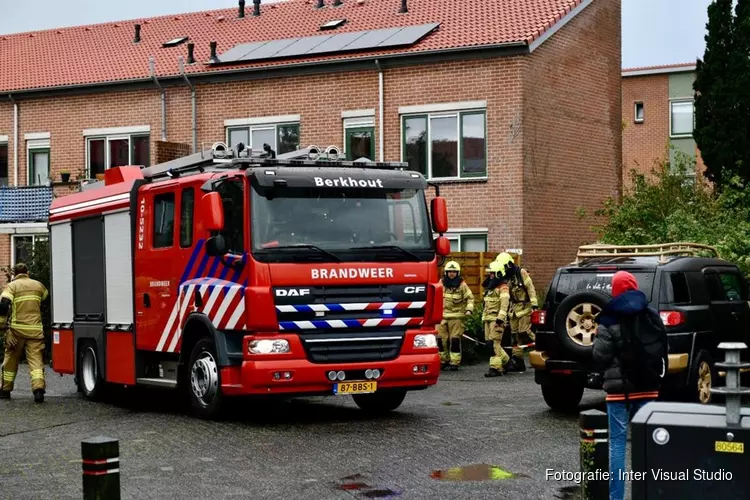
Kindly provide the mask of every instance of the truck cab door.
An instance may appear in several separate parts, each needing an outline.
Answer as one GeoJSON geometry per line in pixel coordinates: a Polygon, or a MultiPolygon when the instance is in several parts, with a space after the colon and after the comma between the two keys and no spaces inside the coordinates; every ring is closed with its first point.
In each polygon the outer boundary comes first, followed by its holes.
{"type": "Polygon", "coordinates": [[[148,190],[140,194],[138,201],[138,212],[136,246],[136,344],[138,349],[155,350],[164,350],[168,343],[170,330],[169,322],[176,304],[178,280],[175,276],[175,223],[175,190],[171,186],[159,189],[148,190]]]}
{"type": "Polygon", "coordinates": [[[717,338],[712,343],[711,347],[716,348],[720,342],[736,342],[741,341],[748,342],[748,334],[745,327],[750,319],[750,308],[747,301],[747,290],[744,284],[744,280],[739,272],[732,268],[707,268],[704,272],[710,299],[710,307],[714,322],[714,330],[717,338]]]}

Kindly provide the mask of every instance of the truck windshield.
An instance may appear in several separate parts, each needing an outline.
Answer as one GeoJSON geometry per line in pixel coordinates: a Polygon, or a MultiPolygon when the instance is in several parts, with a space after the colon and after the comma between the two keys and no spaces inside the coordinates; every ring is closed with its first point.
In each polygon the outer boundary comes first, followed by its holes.
{"type": "Polygon", "coordinates": [[[431,260],[434,256],[431,231],[423,191],[412,189],[338,189],[307,187],[266,188],[253,186],[251,204],[253,254],[263,261],[316,261],[431,260]]]}

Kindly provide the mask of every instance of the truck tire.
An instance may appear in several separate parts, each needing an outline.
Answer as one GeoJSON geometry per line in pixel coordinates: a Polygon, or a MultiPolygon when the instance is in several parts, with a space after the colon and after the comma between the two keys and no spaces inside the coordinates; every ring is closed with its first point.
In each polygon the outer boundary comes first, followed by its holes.
{"type": "Polygon", "coordinates": [[[553,382],[546,382],[541,384],[542,394],[546,404],[553,410],[565,413],[571,413],[576,412],[583,395],[584,390],[584,386],[577,382],[558,380],[553,382]]]}
{"type": "Polygon", "coordinates": [[[77,374],[77,382],[78,388],[86,400],[97,401],[103,397],[105,382],[101,374],[101,365],[99,361],[95,342],[91,341],[87,341],[82,344],[78,353],[77,374]]]}
{"type": "Polygon", "coordinates": [[[591,358],[593,347],[593,343],[598,325],[596,321],[597,316],[611,299],[605,294],[593,291],[583,291],[566,297],[560,304],[555,315],[554,322],[555,333],[564,351],[574,357],[581,360],[587,360],[591,358]]]}
{"type": "Polygon", "coordinates": [[[201,418],[208,419],[215,419],[222,414],[225,404],[225,397],[221,391],[220,369],[217,360],[216,349],[212,338],[203,338],[196,343],[191,353],[186,373],[186,386],[190,403],[194,414],[201,418]]]}
{"type": "Polygon", "coordinates": [[[697,402],[703,404],[710,404],[714,398],[709,389],[715,386],[718,376],[713,359],[707,350],[700,350],[694,358],[691,364],[690,374],[688,382],[688,396],[691,401],[697,402]]]}
{"type": "Polygon", "coordinates": [[[406,395],[406,391],[400,390],[391,390],[389,391],[378,392],[371,394],[356,394],[352,396],[355,403],[359,408],[368,413],[374,415],[385,414],[398,408],[404,400],[406,395]]]}

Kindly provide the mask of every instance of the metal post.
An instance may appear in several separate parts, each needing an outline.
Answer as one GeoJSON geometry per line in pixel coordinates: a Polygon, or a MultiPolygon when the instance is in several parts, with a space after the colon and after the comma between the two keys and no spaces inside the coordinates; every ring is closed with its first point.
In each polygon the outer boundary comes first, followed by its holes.
{"type": "Polygon", "coordinates": [[[119,441],[116,439],[99,436],[84,440],[81,444],[82,454],[83,496],[84,500],[97,500],[101,499],[120,500],[119,446],[119,441]]]}
{"type": "Polygon", "coordinates": [[[608,421],[607,414],[597,410],[588,410],[579,413],[580,439],[580,468],[584,476],[581,483],[582,498],[586,500],[609,500],[609,481],[605,479],[604,473],[609,471],[609,454],[608,421]],[[592,480],[588,477],[599,478],[592,480]]]}
{"type": "Polygon", "coordinates": [[[740,351],[746,349],[747,345],[741,342],[737,343],[728,342],[724,342],[719,344],[718,348],[726,351],[725,354],[725,361],[716,363],[715,367],[726,369],[726,387],[710,388],[712,394],[725,394],[726,402],[726,418],[727,426],[738,427],[740,423],[741,404],[742,396],[750,394],[750,389],[744,388],[740,386],[740,370],[744,368],[750,368],[750,363],[742,363],[741,358],[740,351]]]}

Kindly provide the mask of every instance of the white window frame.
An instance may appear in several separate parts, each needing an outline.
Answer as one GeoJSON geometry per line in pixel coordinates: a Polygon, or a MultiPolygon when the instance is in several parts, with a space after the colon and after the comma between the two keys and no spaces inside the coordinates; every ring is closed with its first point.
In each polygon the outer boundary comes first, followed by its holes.
{"type": "MultiPolygon", "coordinates": [[[[113,134],[97,134],[85,136],[86,140],[85,144],[86,174],[87,178],[92,178],[90,156],[90,141],[103,140],[105,144],[104,153],[105,171],[111,168],[110,163],[110,142],[116,140],[128,140],[128,164],[133,166],[133,146],[132,142],[134,137],[147,137],[149,141],[149,156],[151,152],[151,138],[150,131],[113,134]]],[[[151,163],[149,157],[149,165],[151,163]]]]}
{"type": "Polygon", "coordinates": [[[669,130],[670,138],[688,138],[693,137],[695,126],[695,109],[694,98],[675,98],[669,100],[669,130]],[[687,134],[673,134],[673,113],[672,109],[674,104],[685,103],[688,102],[692,104],[692,110],[693,124],[692,131],[687,134]]]}
{"type": "Polygon", "coordinates": [[[25,238],[32,237],[32,251],[36,243],[37,238],[45,238],[49,241],[49,235],[48,231],[43,233],[15,234],[11,235],[11,246],[10,250],[11,254],[11,269],[16,263],[16,252],[15,254],[16,246],[16,238],[25,238]]]}
{"type": "Polygon", "coordinates": [[[441,105],[441,104],[425,106],[411,106],[399,108],[400,132],[400,161],[405,163],[405,148],[404,123],[406,119],[414,117],[426,117],[427,123],[427,155],[426,176],[427,180],[444,181],[479,181],[488,179],[489,169],[489,139],[488,134],[486,101],[479,101],[475,103],[469,103],[461,108],[461,103],[441,105]],[[433,118],[445,118],[447,117],[455,117],[456,124],[457,152],[458,163],[457,168],[458,176],[446,177],[433,177],[432,172],[432,133],[431,126],[433,118]],[[485,175],[461,176],[462,168],[462,154],[461,117],[466,114],[484,114],[485,165],[485,175]]]}
{"type": "MultiPolygon", "coordinates": [[[[278,154],[278,127],[285,126],[296,125],[301,131],[301,120],[299,115],[282,115],[284,116],[225,120],[225,141],[228,146],[230,143],[230,131],[239,130],[247,130],[248,134],[248,142],[245,146],[255,152],[262,152],[262,143],[258,149],[252,147],[252,135],[253,131],[274,129],[274,143],[272,146],[273,150],[278,154]]],[[[302,147],[300,143],[299,147],[302,147]]]]}
{"type": "MultiPolygon", "coordinates": [[[[488,229],[482,228],[478,228],[474,229],[458,229],[450,230],[442,235],[451,241],[458,241],[458,252],[463,252],[462,248],[463,244],[463,238],[466,237],[472,238],[473,237],[483,237],[485,240],[485,252],[489,251],[489,242],[488,229]]],[[[433,237],[437,237],[438,235],[434,233],[433,237]]]]}
{"type": "MultiPolygon", "coordinates": [[[[377,151],[377,142],[375,126],[374,109],[371,116],[363,111],[361,115],[348,114],[342,113],[343,123],[342,152],[344,157],[346,157],[347,151],[347,142],[346,137],[348,129],[365,128],[372,128],[373,132],[374,150],[377,151]]],[[[376,158],[371,158],[372,161],[376,161],[376,158]]]]}
{"type": "Polygon", "coordinates": [[[643,123],[645,119],[645,106],[643,101],[635,101],[634,104],[634,123],[643,123]],[[643,109],[643,116],[639,120],[638,115],[638,107],[640,104],[642,111],[643,109]]]}
{"type": "Polygon", "coordinates": [[[52,181],[51,148],[51,144],[48,133],[41,133],[39,134],[25,134],[26,146],[26,162],[27,166],[26,173],[26,186],[48,186],[52,181]],[[48,157],[48,178],[41,184],[32,184],[31,179],[32,152],[35,150],[46,150],[48,157]]]}

